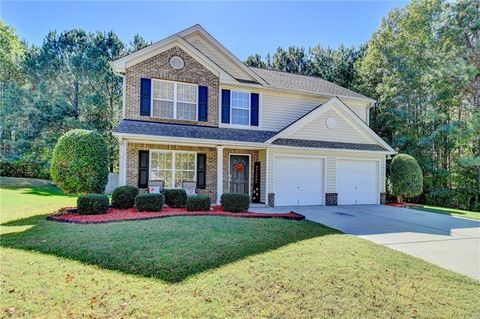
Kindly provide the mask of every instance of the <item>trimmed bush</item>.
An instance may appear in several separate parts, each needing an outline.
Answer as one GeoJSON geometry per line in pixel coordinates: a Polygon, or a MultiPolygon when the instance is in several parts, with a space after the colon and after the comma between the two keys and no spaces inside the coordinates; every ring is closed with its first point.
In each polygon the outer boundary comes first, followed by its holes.
{"type": "Polygon", "coordinates": [[[108,180],[109,166],[109,154],[106,142],[102,136],[98,132],[94,131],[76,129],[68,132],[59,139],[54,149],[51,167],[51,177],[55,184],[68,194],[103,193],[108,180]]]}
{"type": "Polygon", "coordinates": [[[250,197],[248,194],[238,193],[224,193],[221,197],[221,204],[223,208],[224,211],[233,212],[243,212],[248,211],[250,203],[250,197]]]}
{"type": "Polygon", "coordinates": [[[176,208],[180,208],[185,207],[187,200],[187,195],[185,190],[183,189],[165,189],[164,192],[165,199],[165,203],[170,207],[176,208]]]}
{"type": "Polygon", "coordinates": [[[135,206],[138,211],[145,211],[156,212],[161,211],[164,203],[164,197],[162,194],[156,193],[140,193],[142,194],[138,194],[135,198],[135,206]]]}
{"type": "Polygon", "coordinates": [[[135,199],[139,192],[138,187],[127,185],[126,186],[122,186],[115,188],[112,194],[112,206],[116,208],[123,209],[127,209],[135,206],[135,199]]]}
{"type": "Polygon", "coordinates": [[[80,195],[77,199],[77,210],[79,214],[86,215],[92,215],[103,214],[107,212],[109,205],[109,199],[107,195],[97,194],[87,194],[85,195],[80,195]]]}
{"type": "Polygon", "coordinates": [[[406,154],[400,154],[395,156],[390,165],[390,183],[393,194],[397,196],[397,201],[402,202],[403,198],[410,198],[421,194],[423,190],[423,175],[420,166],[414,157],[406,154]]]}
{"type": "Polygon", "coordinates": [[[186,206],[187,211],[209,211],[210,209],[211,201],[209,196],[207,195],[197,195],[199,196],[194,196],[188,197],[187,201],[186,206]]]}

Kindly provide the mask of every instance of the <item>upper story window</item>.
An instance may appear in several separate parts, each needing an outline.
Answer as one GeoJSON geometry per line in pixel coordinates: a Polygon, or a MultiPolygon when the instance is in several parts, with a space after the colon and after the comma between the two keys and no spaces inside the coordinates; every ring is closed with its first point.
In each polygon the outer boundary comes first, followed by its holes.
{"type": "Polygon", "coordinates": [[[231,124],[246,125],[250,125],[250,93],[246,92],[236,91],[231,90],[231,124]]]}
{"type": "Polygon", "coordinates": [[[198,87],[194,84],[157,80],[152,80],[152,86],[153,90],[152,99],[152,116],[162,118],[184,120],[197,121],[197,115],[198,87]]]}

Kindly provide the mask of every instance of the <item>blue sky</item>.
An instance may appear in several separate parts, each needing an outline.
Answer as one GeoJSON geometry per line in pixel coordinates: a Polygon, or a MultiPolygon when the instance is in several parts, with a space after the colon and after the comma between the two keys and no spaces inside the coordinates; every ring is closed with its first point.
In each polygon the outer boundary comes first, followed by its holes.
{"type": "Polygon", "coordinates": [[[405,2],[382,1],[290,2],[162,2],[87,1],[79,2],[56,1],[50,2],[39,1],[31,2],[8,1],[2,0],[0,4],[0,15],[2,20],[16,29],[20,37],[27,40],[31,44],[39,45],[49,30],[61,31],[73,28],[82,28],[88,31],[115,31],[123,41],[130,41],[135,33],[140,33],[147,41],[156,41],[195,24],[199,23],[231,51],[243,60],[250,54],[259,53],[263,56],[268,52],[273,53],[278,46],[286,47],[290,45],[308,47],[318,44],[335,47],[342,43],[349,45],[356,45],[367,41],[380,24],[382,18],[393,8],[404,6],[405,2]]]}

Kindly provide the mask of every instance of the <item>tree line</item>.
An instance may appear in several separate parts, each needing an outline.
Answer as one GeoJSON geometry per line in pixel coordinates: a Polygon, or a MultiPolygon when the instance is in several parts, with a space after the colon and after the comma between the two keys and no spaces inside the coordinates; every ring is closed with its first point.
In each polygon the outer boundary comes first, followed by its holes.
{"type": "MultiPolygon", "coordinates": [[[[480,2],[475,0],[452,2],[433,0],[418,0],[410,3],[403,8],[391,10],[368,42],[358,47],[341,46],[334,48],[318,45],[308,49],[294,46],[278,49],[262,58],[259,54],[250,55],[245,61],[247,65],[307,75],[317,76],[376,99],[378,104],[370,111],[372,128],[399,152],[415,156],[424,174],[424,193],[413,201],[480,211],[480,2]]],[[[74,128],[96,129],[107,141],[110,152],[111,171],[116,171],[118,164],[117,144],[111,132],[121,119],[121,79],[113,74],[108,62],[147,46],[147,42],[139,34],[128,43],[123,43],[114,32],[88,33],[80,29],[49,33],[39,47],[21,41],[13,29],[0,21],[0,135],[2,174],[17,171],[46,178],[55,143],[62,134],[74,128]]]]}

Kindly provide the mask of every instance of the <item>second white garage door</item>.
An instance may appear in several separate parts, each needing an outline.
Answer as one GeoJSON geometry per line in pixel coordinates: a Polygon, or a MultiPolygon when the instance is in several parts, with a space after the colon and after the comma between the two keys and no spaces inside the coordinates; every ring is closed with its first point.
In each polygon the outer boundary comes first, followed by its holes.
{"type": "Polygon", "coordinates": [[[379,204],[379,168],[378,161],[368,160],[342,160],[338,159],[336,168],[337,174],[337,183],[338,205],[361,204],[379,204]]]}
{"type": "Polygon", "coordinates": [[[276,156],[274,160],[274,180],[275,206],[318,205],[322,205],[324,197],[324,160],[320,158],[310,157],[298,157],[276,156]]]}

